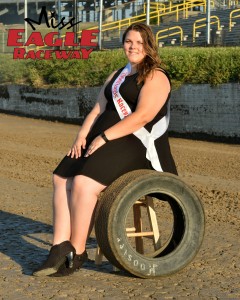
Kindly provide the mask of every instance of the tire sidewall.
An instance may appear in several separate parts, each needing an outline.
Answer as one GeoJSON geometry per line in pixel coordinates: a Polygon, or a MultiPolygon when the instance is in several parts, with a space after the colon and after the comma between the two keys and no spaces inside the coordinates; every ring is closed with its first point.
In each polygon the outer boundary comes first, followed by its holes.
{"type": "Polygon", "coordinates": [[[118,262],[129,272],[137,276],[145,278],[163,276],[173,273],[181,269],[189,263],[197,253],[202,241],[204,233],[204,214],[203,209],[198,197],[195,192],[175,175],[164,173],[155,172],[150,175],[146,174],[126,185],[116,197],[109,214],[108,223],[108,238],[110,246],[118,262]],[[131,208],[134,202],[143,196],[154,192],[155,193],[160,192],[166,194],[175,199],[181,208],[184,216],[185,228],[182,239],[176,249],[169,254],[162,257],[152,258],[140,254],[133,249],[129,243],[126,234],[126,229],[125,225],[128,212],[131,208]]]}

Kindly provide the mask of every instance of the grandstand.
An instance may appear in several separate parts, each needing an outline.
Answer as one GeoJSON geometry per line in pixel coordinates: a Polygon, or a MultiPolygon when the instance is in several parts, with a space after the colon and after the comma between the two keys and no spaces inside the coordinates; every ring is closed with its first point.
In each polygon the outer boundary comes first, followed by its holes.
{"type": "MultiPolygon", "coordinates": [[[[175,2],[151,2],[150,17],[150,24],[156,36],[159,47],[176,45],[181,46],[207,46],[206,27],[206,0],[184,0],[175,2]]],[[[227,2],[216,1],[211,1],[210,38],[210,45],[219,46],[240,46],[240,3],[231,1],[227,2]]],[[[123,32],[128,25],[139,21],[146,22],[146,5],[143,5],[142,12],[125,19],[111,22],[104,22],[102,29],[102,47],[108,49],[121,47],[121,37],[123,32]]]]}
{"type": "MultiPolygon", "coordinates": [[[[150,23],[156,36],[159,47],[170,46],[206,46],[206,0],[185,0],[171,1],[157,0],[150,3],[150,23]]],[[[139,22],[146,22],[146,1],[142,0],[116,0],[112,1],[103,1],[103,16],[101,40],[101,47],[108,49],[121,47],[121,39],[122,33],[129,24],[139,22]]],[[[216,46],[220,45],[225,46],[240,46],[240,5],[239,0],[211,0],[211,39],[210,44],[216,46]]],[[[82,1],[78,0],[61,0],[61,16],[68,18],[73,16],[73,4],[77,5],[78,19],[82,21],[86,28],[98,28],[99,20],[99,0],[82,1]]],[[[0,0],[0,24],[0,36],[2,27],[4,31],[11,24],[23,23],[24,5],[24,0],[0,0]]],[[[46,6],[49,11],[57,11],[59,0],[51,0],[47,1],[37,0],[28,0],[28,16],[37,20],[42,6],[46,6]]],[[[6,52],[6,48],[2,52],[6,52]]]]}
{"type": "MultiPolygon", "coordinates": [[[[175,26],[180,26],[182,30],[182,41],[179,34],[163,37],[160,39],[158,41],[159,46],[171,46],[175,45],[188,46],[206,46],[206,15],[203,13],[198,13],[200,14],[190,16],[186,19],[182,19],[178,21],[164,22],[166,23],[161,24],[161,30],[167,29],[171,33],[173,32],[169,29],[175,26]],[[201,23],[197,21],[202,20],[201,23]],[[194,31],[194,24],[196,29],[194,31]]],[[[234,9],[223,9],[221,10],[213,10],[211,13],[211,19],[212,23],[211,25],[210,44],[214,46],[240,46],[240,9],[238,13],[239,18],[233,19],[231,26],[230,23],[230,16],[233,10],[234,9]]],[[[153,29],[156,34],[159,30],[159,26],[153,26],[153,29]]]]}
{"type": "MultiPolygon", "coordinates": [[[[73,14],[74,5],[78,6],[79,18],[84,22],[93,22],[97,21],[98,17],[99,5],[100,0],[91,0],[87,1],[79,0],[61,0],[61,5],[62,13],[67,16],[72,16],[73,14]]],[[[0,0],[0,23],[7,24],[15,24],[23,22],[24,6],[24,0],[0,0]]],[[[108,1],[104,0],[103,3],[104,10],[111,9],[113,13],[113,17],[117,17],[124,18],[134,12],[136,6],[142,6],[144,2],[143,0],[134,1],[132,0],[112,0],[108,1]],[[130,6],[133,1],[135,7],[130,6]]],[[[42,6],[46,6],[47,10],[57,10],[58,4],[58,0],[27,0],[28,6],[28,16],[33,19],[37,18],[42,6]]]]}

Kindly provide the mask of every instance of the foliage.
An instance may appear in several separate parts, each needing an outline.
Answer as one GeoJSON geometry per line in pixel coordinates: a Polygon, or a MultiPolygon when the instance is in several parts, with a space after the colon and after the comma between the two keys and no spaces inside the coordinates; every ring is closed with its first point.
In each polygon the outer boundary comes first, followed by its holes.
{"type": "MultiPolygon", "coordinates": [[[[0,83],[24,83],[39,87],[49,86],[56,87],[76,86],[81,87],[102,85],[110,73],[126,64],[126,61],[123,50],[114,50],[96,51],[92,52],[88,60],[77,60],[73,59],[63,60],[13,60],[11,55],[3,54],[0,55],[0,64],[2,72],[0,74],[0,83]]],[[[240,47],[198,48],[166,47],[160,49],[159,53],[164,66],[169,73],[175,86],[185,83],[194,84],[208,83],[214,85],[231,82],[240,82],[240,47]]]]}
{"type": "Polygon", "coordinates": [[[161,56],[171,77],[178,82],[183,83],[198,84],[203,83],[207,83],[214,85],[231,82],[239,82],[240,78],[240,48],[186,48],[165,48],[162,52],[161,56]]]}
{"type": "Polygon", "coordinates": [[[5,54],[1,54],[0,57],[0,70],[1,68],[0,77],[0,83],[21,83],[26,82],[26,74],[27,72],[26,67],[26,63],[23,61],[18,60],[20,61],[13,60],[11,55],[5,54]]]}

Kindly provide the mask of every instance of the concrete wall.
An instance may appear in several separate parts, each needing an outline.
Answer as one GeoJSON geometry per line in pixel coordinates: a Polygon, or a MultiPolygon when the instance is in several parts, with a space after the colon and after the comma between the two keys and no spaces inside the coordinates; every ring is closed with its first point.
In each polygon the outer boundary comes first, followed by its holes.
{"type": "MultiPolygon", "coordinates": [[[[199,85],[184,85],[172,92],[171,103],[171,114],[170,131],[182,135],[206,135],[214,137],[232,138],[238,140],[240,139],[240,84],[223,84],[216,87],[211,87],[207,84],[199,85]]],[[[15,85],[8,85],[10,86],[0,85],[0,111],[5,112],[54,120],[55,119],[68,122],[81,124],[84,118],[94,104],[101,87],[87,88],[45,89],[38,89],[27,86],[15,85]]]]}
{"type": "Polygon", "coordinates": [[[180,133],[200,133],[223,137],[236,137],[240,138],[240,84],[223,84],[216,87],[212,87],[208,84],[190,85],[184,85],[173,93],[171,103],[171,108],[172,112],[171,117],[171,123],[170,130],[180,133]]]}
{"type": "Polygon", "coordinates": [[[72,88],[50,89],[35,88],[22,85],[0,85],[0,110],[4,112],[12,112],[21,115],[30,116],[53,120],[59,120],[74,123],[81,123],[95,102],[101,87],[85,88],[72,88]]]}

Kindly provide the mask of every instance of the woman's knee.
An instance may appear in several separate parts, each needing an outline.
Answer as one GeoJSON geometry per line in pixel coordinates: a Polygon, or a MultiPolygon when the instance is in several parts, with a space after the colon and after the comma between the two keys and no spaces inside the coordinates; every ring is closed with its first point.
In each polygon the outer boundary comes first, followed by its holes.
{"type": "Polygon", "coordinates": [[[78,175],[73,178],[72,187],[72,191],[73,193],[76,192],[80,194],[86,194],[98,196],[106,187],[107,186],[105,186],[91,178],[82,175],[78,175]]]}
{"type": "Polygon", "coordinates": [[[52,180],[54,188],[63,187],[67,189],[67,190],[71,190],[72,178],[64,178],[56,174],[53,174],[52,180]]]}

